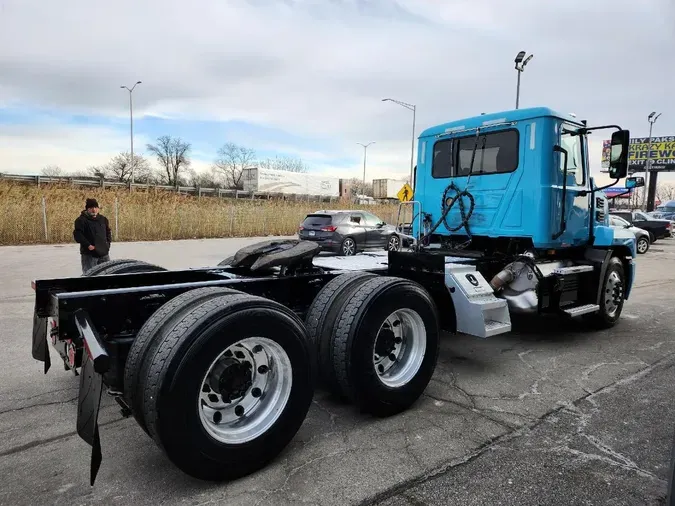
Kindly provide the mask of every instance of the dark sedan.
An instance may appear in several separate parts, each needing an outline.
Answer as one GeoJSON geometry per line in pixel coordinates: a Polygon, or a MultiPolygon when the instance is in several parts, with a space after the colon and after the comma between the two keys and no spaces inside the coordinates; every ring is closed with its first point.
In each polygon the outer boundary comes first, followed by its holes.
{"type": "Polygon", "coordinates": [[[670,220],[659,219],[653,218],[640,211],[632,210],[634,211],[611,211],[609,214],[620,217],[632,225],[650,232],[651,241],[653,242],[659,239],[671,237],[671,224],[670,220]]]}
{"type": "Polygon", "coordinates": [[[368,212],[357,210],[337,210],[333,211],[319,211],[307,215],[298,230],[298,235],[301,240],[315,241],[320,245],[322,250],[348,256],[354,255],[359,251],[378,249],[398,250],[400,246],[400,238],[396,235],[394,226],[388,224],[378,217],[368,212]]]}

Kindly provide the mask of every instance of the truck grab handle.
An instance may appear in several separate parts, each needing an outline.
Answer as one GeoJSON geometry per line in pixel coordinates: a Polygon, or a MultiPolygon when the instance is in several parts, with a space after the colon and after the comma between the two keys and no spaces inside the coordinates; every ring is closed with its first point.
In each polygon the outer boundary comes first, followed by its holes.
{"type": "Polygon", "coordinates": [[[566,186],[567,178],[568,156],[568,151],[559,145],[555,145],[552,149],[556,152],[562,153],[564,157],[564,166],[563,179],[562,196],[561,215],[560,230],[556,233],[552,235],[552,239],[554,240],[558,239],[565,231],[566,229],[565,210],[566,212],[566,186]]]}

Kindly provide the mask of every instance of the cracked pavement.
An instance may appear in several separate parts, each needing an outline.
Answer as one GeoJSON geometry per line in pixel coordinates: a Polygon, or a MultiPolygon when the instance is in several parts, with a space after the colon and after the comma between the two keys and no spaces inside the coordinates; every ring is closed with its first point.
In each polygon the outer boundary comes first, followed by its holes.
{"type": "MultiPolygon", "coordinates": [[[[196,481],[177,470],[132,419],[123,419],[115,402],[104,396],[100,415],[103,462],[95,487],[88,486],[90,449],[75,433],[77,379],[55,362],[47,375],[31,356],[32,294],[29,283],[33,278],[79,275],[79,258],[75,245],[0,247],[0,343],[6,355],[0,374],[0,474],[4,479],[0,504],[121,504],[334,505],[383,503],[389,506],[420,504],[650,504],[665,495],[665,480],[675,424],[672,389],[675,358],[675,318],[670,291],[675,275],[675,240],[658,241],[638,262],[637,282],[619,325],[610,331],[591,332],[574,322],[562,323],[559,319],[515,320],[513,333],[483,340],[463,335],[444,335],[436,372],[423,397],[408,412],[386,419],[373,419],[317,390],[308,418],[293,441],[275,461],[256,474],[231,483],[215,484],[196,481]]],[[[175,269],[214,264],[255,240],[227,239],[114,244],[113,258],[137,258],[175,269]]]]}

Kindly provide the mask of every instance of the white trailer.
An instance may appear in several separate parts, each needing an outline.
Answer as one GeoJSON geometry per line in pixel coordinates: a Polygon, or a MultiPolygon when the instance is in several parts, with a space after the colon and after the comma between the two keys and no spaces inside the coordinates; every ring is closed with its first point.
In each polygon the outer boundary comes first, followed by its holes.
{"type": "Polygon", "coordinates": [[[242,172],[243,190],[247,192],[276,193],[335,197],[339,197],[339,178],[327,176],[322,174],[300,173],[273,169],[253,168],[247,168],[242,172]]]}
{"type": "Polygon", "coordinates": [[[406,183],[406,180],[386,179],[373,179],[373,195],[375,199],[398,199],[397,194],[406,183]]]}

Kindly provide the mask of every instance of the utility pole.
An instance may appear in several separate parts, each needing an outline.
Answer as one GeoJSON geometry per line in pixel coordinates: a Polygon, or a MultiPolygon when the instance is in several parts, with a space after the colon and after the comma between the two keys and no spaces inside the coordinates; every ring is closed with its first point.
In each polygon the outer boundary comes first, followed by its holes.
{"type": "Polygon", "coordinates": [[[648,152],[645,171],[645,178],[644,195],[643,204],[646,212],[649,211],[649,200],[648,196],[651,192],[651,179],[650,172],[651,166],[652,138],[652,133],[653,125],[658,118],[662,113],[656,114],[655,111],[648,114],[648,120],[650,124],[649,131],[648,152]]]}
{"type": "Polygon", "coordinates": [[[130,147],[131,153],[130,160],[131,180],[131,184],[135,183],[134,182],[134,174],[135,164],[133,146],[133,114],[132,93],[136,86],[142,82],[138,81],[130,88],[123,85],[119,88],[126,89],[129,93],[130,122],[130,147]]]}
{"type": "Polygon", "coordinates": [[[363,166],[363,180],[364,190],[362,191],[365,191],[366,178],[366,155],[368,146],[375,143],[375,141],[373,141],[367,144],[357,143],[358,144],[364,147],[363,166]]]}
{"type": "Polygon", "coordinates": [[[410,184],[414,185],[413,177],[414,159],[415,139],[416,117],[416,105],[407,103],[389,98],[384,98],[386,99],[382,99],[383,102],[390,101],[408,109],[413,112],[412,129],[412,145],[411,150],[410,173],[410,184]]]}
{"type": "Polygon", "coordinates": [[[521,50],[517,55],[515,59],[515,68],[517,71],[517,82],[516,109],[520,108],[519,107],[519,102],[520,88],[521,74],[524,70],[524,68],[533,56],[532,54],[525,58],[526,52],[521,50]]]}

